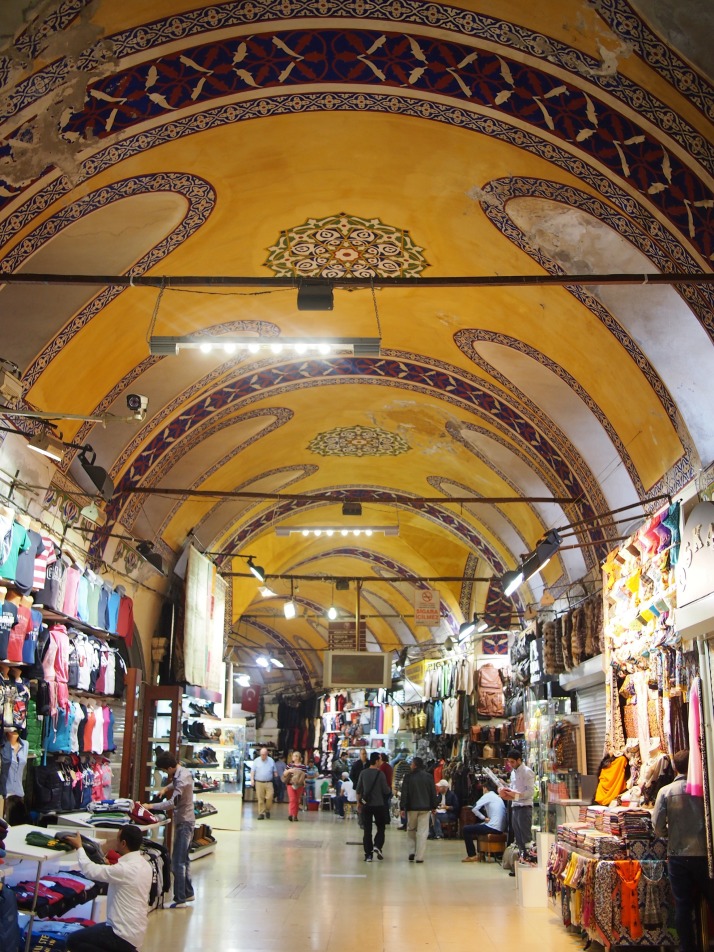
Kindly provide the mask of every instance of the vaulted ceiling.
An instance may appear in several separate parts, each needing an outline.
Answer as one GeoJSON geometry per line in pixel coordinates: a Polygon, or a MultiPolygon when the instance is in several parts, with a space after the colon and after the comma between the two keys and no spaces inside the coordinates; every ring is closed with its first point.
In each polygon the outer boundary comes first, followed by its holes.
{"type": "MultiPolygon", "coordinates": [[[[7,274],[132,276],[131,282],[5,282],[0,289],[1,355],[21,370],[26,408],[85,416],[126,415],[127,393],[149,397],[145,420],[100,424],[62,419],[55,428],[67,442],[91,445],[116,485],[104,530],[153,541],[167,559],[176,558],[189,537],[211,553],[230,582],[231,642],[247,664],[262,647],[288,649],[290,679],[318,681],[331,603],[347,618],[359,598],[371,646],[387,650],[442,641],[475,611],[502,625],[550,592],[558,600],[581,578],[597,579],[597,564],[624,526],[593,518],[621,507],[633,522],[696,478],[714,457],[714,293],[707,281],[612,284],[583,275],[711,275],[714,239],[711,51],[714,34],[711,4],[620,0],[438,4],[401,0],[294,0],[197,5],[179,0],[46,0],[2,5],[1,270],[7,274]],[[381,350],[369,356],[272,349],[151,354],[150,337],[191,335],[269,339],[380,338],[381,350]],[[559,555],[510,601],[498,581],[554,526],[565,535],[559,555]],[[296,285],[307,277],[334,281],[333,310],[298,310],[296,285]],[[437,629],[414,625],[414,593],[428,583],[439,591],[442,621],[437,629]],[[394,535],[278,535],[285,527],[366,525],[399,529],[394,535]],[[181,277],[294,278],[295,287],[214,281],[190,284],[181,277]],[[261,597],[242,557],[250,553],[267,571],[274,596],[261,597]],[[524,277],[481,285],[428,278],[524,277]],[[282,616],[291,587],[300,611],[292,622],[282,616]],[[343,501],[362,501],[362,517],[342,515],[343,501]],[[339,285],[348,278],[374,279],[357,290],[339,285]],[[363,579],[338,593],[333,578],[363,579]],[[571,274],[579,281],[538,281],[571,274]]],[[[74,451],[60,465],[55,481],[86,485],[74,451]]],[[[5,420],[30,433],[36,425],[8,414],[5,420]]]]}

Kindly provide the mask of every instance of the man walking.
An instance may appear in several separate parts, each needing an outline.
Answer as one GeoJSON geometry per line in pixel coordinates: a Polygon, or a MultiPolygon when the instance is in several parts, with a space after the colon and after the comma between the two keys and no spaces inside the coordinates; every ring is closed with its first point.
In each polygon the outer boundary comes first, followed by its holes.
{"type": "Polygon", "coordinates": [[[277,775],[276,765],[273,759],[269,757],[267,748],[263,747],[259,753],[259,757],[253,760],[251,767],[251,782],[256,791],[258,806],[257,820],[270,819],[270,812],[273,801],[274,789],[273,782],[277,775]]]}
{"type": "MultiPolygon", "coordinates": [[[[500,798],[512,802],[511,818],[514,837],[520,854],[524,854],[527,845],[531,838],[533,798],[535,783],[535,776],[533,771],[523,763],[521,753],[518,748],[511,748],[508,752],[506,759],[506,766],[512,771],[510,784],[508,788],[503,787],[499,791],[500,798]]],[[[509,875],[516,876],[513,870],[509,875]]]]}
{"type": "Polygon", "coordinates": [[[480,797],[471,809],[479,823],[465,825],[462,831],[466,849],[467,855],[461,862],[478,862],[479,860],[474,842],[478,837],[490,834],[497,834],[505,832],[507,825],[507,815],[506,806],[503,799],[496,794],[493,789],[489,789],[480,797]]]}
{"type": "Polygon", "coordinates": [[[156,769],[167,773],[170,782],[160,791],[162,802],[149,804],[150,809],[156,811],[172,811],[173,819],[172,861],[173,883],[173,901],[168,908],[172,909],[185,908],[187,903],[194,900],[194,891],[190,875],[189,851],[193,838],[195,823],[193,783],[193,777],[189,770],[178,763],[176,757],[168,752],[161,752],[156,759],[156,769]]]}
{"type": "Polygon", "coordinates": [[[689,750],[682,750],[674,753],[673,760],[676,775],[674,781],[659,791],[652,816],[653,827],[657,836],[667,837],[668,869],[669,879],[675,903],[675,924],[679,937],[680,952],[696,952],[700,948],[695,927],[695,914],[700,904],[701,899],[705,899],[711,913],[714,909],[714,882],[709,878],[707,855],[707,835],[705,827],[704,806],[703,798],[686,793],[689,750]]]}
{"type": "Polygon", "coordinates": [[[411,769],[402,782],[400,805],[402,813],[406,815],[407,827],[408,858],[410,862],[423,863],[429,828],[429,822],[432,811],[436,810],[438,799],[433,775],[425,771],[422,757],[414,756],[411,762],[411,769]]]}
{"type": "Polygon", "coordinates": [[[384,859],[382,849],[384,844],[386,823],[388,818],[386,802],[390,792],[384,774],[380,769],[380,753],[374,752],[370,755],[369,767],[361,772],[356,787],[358,802],[362,803],[364,857],[366,862],[372,862],[375,854],[378,860],[384,859]],[[377,830],[373,843],[372,832],[372,823],[373,819],[376,825],[377,830]]]}

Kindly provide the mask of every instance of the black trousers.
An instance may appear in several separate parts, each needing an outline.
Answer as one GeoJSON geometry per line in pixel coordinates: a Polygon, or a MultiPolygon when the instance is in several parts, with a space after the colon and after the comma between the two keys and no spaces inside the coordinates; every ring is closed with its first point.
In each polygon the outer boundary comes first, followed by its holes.
{"type": "Polygon", "coordinates": [[[371,856],[375,847],[381,850],[384,844],[385,836],[385,828],[389,818],[386,806],[375,807],[364,805],[361,815],[364,823],[363,830],[363,843],[365,856],[371,856]],[[373,842],[372,829],[372,824],[373,818],[376,825],[376,834],[373,842]]]}
{"type": "Polygon", "coordinates": [[[714,881],[709,879],[707,857],[668,857],[668,871],[670,883],[675,902],[675,924],[679,937],[679,947],[682,952],[697,952],[701,947],[695,928],[695,914],[701,899],[706,899],[710,909],[714,912],[714,881]]]}
{"type": "Polygon", "coordinates": [[[68,939],[67,944],[68,952],[136,952],[135,947],[114,933],[111,927],[105,924],[99,924],[73,933],[68,939]]]}

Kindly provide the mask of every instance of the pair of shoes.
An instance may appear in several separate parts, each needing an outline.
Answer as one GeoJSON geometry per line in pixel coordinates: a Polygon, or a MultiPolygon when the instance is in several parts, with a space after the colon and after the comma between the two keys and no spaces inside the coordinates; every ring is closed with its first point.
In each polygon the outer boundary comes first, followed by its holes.
{"type": "Polygon", "coordinates": [[[265,815],[264,814],[260,814],[257,816],[257,820],[261,820],[265,819],[265,815]]]}
{"type": "Polygon", "coordinates": [[[444,839],[444,836],[442,835],[438,835],[434,837],[435,839],[442,840],[444,839]]]}
{"type": "Polygon", "coordinates": [[[409,854],[408,859],[411,863],[412,862],[415,860],[415,854],[409,854]]]}
{"type": "Polygon", "coordinates": [[[191,895],[186,897],[186,903],[195,901],[195,895],[191,895]]]}
{"type": "Polygon", "coordinates": [[[468,856],[462,860],[463,863],[472,862],[480,862],[479,857],[475,855],[476,856],[468,856]]]}
{"type": "Polygon", "coordinates": [[[184,900],[184,902],[174,902],[170,904],[167,908],[172,909],[176,909],[187,908],[187,904],[184,900]]]}
{"type": "Polygon", "coordinates": [[[383,854],[380,848],[374,847],[374,853],[379,861],[381,861],[384,859],[383,854]]]}
{"type": "Polygon", "coordinates": [[[293,816],[291,815],[290,814],[288,818],[289,822],[292,822],[293,820],[293,816]]]}
{"type": "Polygon", "coordinates": [[[414,861],[418,864],[423,864],[424,860],[416,860],[414,861]]]}
{"type": "Polygon", "coordinates": [[[270,819],[270,812],[268,811],[266,811],[265,816],[266,819],[270,819]]]}
{"type": "Polygon", "coordinates": [[[298,817],[296,816],[294,817],[293,818],[293,822],[298,822],[298,817]]]}
{"type": "Polygon", "coordinates": [[[427,838],[429,840],[433,840],[437,838],[434,834],[429,834],[427,838]]]}
{"type": "Polygon", "coordinates": [[[365,854],[365,862],[369,862],[369,863],[373,862],[373,858],[372,855],[367,854],[366,856],[365,854]]]}
{"type": "Polygon", "coordinates": [[[515,877],[516,874],[515,871],[510,871],[509,874],[510,877],[515,877]]]}

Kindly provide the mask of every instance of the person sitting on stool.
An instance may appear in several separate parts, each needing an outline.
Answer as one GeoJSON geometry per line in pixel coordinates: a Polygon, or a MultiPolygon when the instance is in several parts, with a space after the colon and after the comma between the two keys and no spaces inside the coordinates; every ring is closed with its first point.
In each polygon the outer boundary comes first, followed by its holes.
{"type": "Polygon", "coordinates": [[[126,824],[119,829],[116,850],[121,856],[115,865],[101,865],[93,862],[87,857],[79,834],[66,834],[62,838],[77,850],[80,869],[83,875],[96,882],[108,883],[107,914],[106,923],[95,925],[72,933],[67,940],[67,952],[135,952],[141,947],[147,927],[149,893],[152,885],[152,868],[139,850],[143,841],[142,831],[136,825],[126,824]]]}
{"type": "Polygon", "coordinates": [[[477,852],[474,840],[489,834],[501,834],[505,832],[507,825],[507,813],[506,806],[503,800],[494,790],[491,782],[487,781],[488,790],[482,795],[471,809],[479,823],[467,824],[462,829],[467,855],[461,862],[478,862],[480,858],[477,852]]]}
{"type": "Polygon", "coordinates": [[[442,779],[436,784],[438,803],[435,813],[431,814],[429,839],[443,839],[442,823],[450,823],[458,819],[459,807],[458,797],[450,790],[449,781],[442,779]]]}

